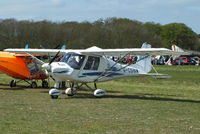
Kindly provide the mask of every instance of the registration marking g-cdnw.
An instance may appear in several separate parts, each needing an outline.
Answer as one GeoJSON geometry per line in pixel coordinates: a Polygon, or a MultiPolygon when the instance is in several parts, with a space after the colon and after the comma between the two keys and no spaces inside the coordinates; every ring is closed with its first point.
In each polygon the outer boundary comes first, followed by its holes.
{"type": "Polygon", "coordinates": [[[138,73],[138,69],[128,68],[124,68],[123,71],[125,73],[139,74],[138,73]]]}

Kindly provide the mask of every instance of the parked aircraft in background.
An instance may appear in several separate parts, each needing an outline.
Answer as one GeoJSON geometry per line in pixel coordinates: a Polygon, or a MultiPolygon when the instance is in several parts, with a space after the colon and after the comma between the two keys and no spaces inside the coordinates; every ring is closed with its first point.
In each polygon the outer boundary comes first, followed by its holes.
{"type": "MultiPolygon", "coordinates": [[[[10,87],[15,87],[16,85],[16,83],[23,81],[27,82],[32,88],[36,88],[37,86],[36,80],[42,80],[42,87],[46,88],[47,86],[48,88],[48,82],[44,79],[47,79],[48,78],[44,70],[42,70],[41,66],[36,63],[35,60],[32,59],[32,57],[26,54],[19,54],[11,52],[0,52],[0,71],[10,76],[15,79],[10,81],[10,87]]],[[[44,56],[48,57],[48,54],[45,55],[43,54],[39,55],[35,55],[35,56],[40,57],[44,56]]],[[[28,43],[25,47],[26,50],[29,50],[28,45],[28,43]]],[[[63,51],[66,47],[64,44],[61,49],[63,49],[63,51]]]]}
{"type": "Polygon", "coordinates": [[[168,65],[199,65],[200,61],[199,63],[200,60],[198,56],[200,55],[200,52],[192,50],[184,50],[177,46],[173,44],[172,47],[172,51],[179,52],[186,52],[189,54],[187,55],[178,56],[172,55],[165,64],[168,65]],[[188,56],[189,55],[191,56],[188,56]]]}
{"type": "Polygon", "coordinates": [[[30,84],[32,88],[36,88],[37,87],[37,83],[33,80],[42,80],[42,87],[48,87],[48,84],[46,80],[45,80],[47,77],[45,73],[40,67],[31,57],[24,54],[18,54],[7,52],[0,52],[0,71],[14,78],[14,79],[10,81],[10,87],[15,87],[17,83],[23,80],[30,84]],[[19,79],[19,81],[16,81],[16,79],[19,79]],[[28,81],[31,80],[31,82],[28,81]]]}
{"type": "Polygon", "coordinates": [[[49,91],[50,96],[53,98],[57,98],[62,92],[58,90],[60,81],[70,81],[70,87],[65,90],[65,93],[70,96],[74,95],[77,92],[75,91],[84,85],[91,89],[86,83],[94,83],[95,90],[92,90],[95,97],[96,96],[103,96],[105,93],[105,91],[101,89],[98,89],[96,83],[115,79],[129,76],[148,75],[148,73],[151,69],[152,65],[151,64],[151,55],[185,55],[185,52],[175,52],[171,50],[164,48],[151,48],[151,45],[144,43],[141,48],[116,49],[103,49],[96,47],[92,47],[87,49],[77,50],[62,50],[38,49],[7,49],[3,51],[19,53],[26,53],[34,55],[38,55],[45,54],[55,55],[53,59],[49,63],[45,63],[33,56],[32,57],[36,62],[42,64],[42,68],[46,69],[46,74],[53,77],[55,79],[55,83],[54,88],[49,91]],[[126,65],[119,64],[120,60],[124,57],[130,55],[139,55],[137,61],[126,65]],[[107,58],[107,56],[123,56],[122,58],[115,62],[112,60],[107,58]],[[59,62],[53,62],[55,57],[60,54],[66,54],[59,62]]]}

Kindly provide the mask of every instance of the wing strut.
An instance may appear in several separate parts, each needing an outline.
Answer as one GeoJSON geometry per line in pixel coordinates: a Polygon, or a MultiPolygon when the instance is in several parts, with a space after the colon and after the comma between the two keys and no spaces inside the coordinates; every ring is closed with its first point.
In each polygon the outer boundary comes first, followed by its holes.
{"type": "MultiPolygon", "coordinates": [[[[106,69],[106,71],[100,75],[97,79],[94,80],[94,82],[98,81],[98,80],[102,78],[100,77],[104,78],[101,76],[104,76],[106,77],[107,76],[109,75],[107,75],[105,76],[105,75],[108,71],[110,71],[118,62],[119,64],[119,60],[120,61],[130,53],[128,53],[126,54],[118,60],[114,63],[116,64],[113,64],[110,68],[106,69]]],[[[117,71],[119,70],[114,71],[113,73],[117,71]]],[[[106,59],[108,58],[104,55],[106,58],[106,59]]],[[[111,74],[110,72],[109,76],[110,74],[111,74]]],[[[120,68],[120,70],[121,70],[121,69],[120,68]]]]}
{"type": "MultiPolygon", "coordinates": [[[[102,75],[107,73],[109,71],[117,64],[130,53],[127,53],[127,54],[123,56],[123,57],[116,61],[116,63],[112,65],[109,69],[106,69],[106,70],[102,75]]],[[[105,57],[106,57],[106,56],[105,55],[105,57]]]]}

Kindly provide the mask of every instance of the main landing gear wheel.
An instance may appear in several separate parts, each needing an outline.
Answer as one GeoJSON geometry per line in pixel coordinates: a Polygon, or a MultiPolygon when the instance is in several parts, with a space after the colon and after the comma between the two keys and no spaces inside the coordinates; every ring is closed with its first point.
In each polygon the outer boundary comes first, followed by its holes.
{"type": "Polygon", "coordinates": [[[37,84],[34,80],[32,83],[31,81],[31,88],[37,88],[37,84]]]}
{"type": "Polygon", "coordinates": [[[10,83],[10,87],[16,87],[16,80],[11,80],[10,83]]]}
{"type": "Polygon", "coordinates": [[[73,96],[76,92],[76,90],[72,88],[68,88],[65,90],[65,94],[67,94],[69,96],[73,96]]]}
{"type": "Polygon", "coordinates": [[[43,82],[42,80],[42,87],[44,88],[48,88],[48,82],[44,80],[43,82]]]}

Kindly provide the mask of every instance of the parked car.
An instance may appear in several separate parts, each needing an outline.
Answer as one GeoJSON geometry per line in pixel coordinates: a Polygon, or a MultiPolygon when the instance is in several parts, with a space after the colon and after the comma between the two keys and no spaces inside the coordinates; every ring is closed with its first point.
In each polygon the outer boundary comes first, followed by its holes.
{"type": "Polygon", "coordinates": [[[187,57],[180,57],[176,58],[174,61],[173,59],[173,63],[172,61],[173,65],[195,65],[195,63],[192,59],[191,61],[191,58],[187,57]]]}

